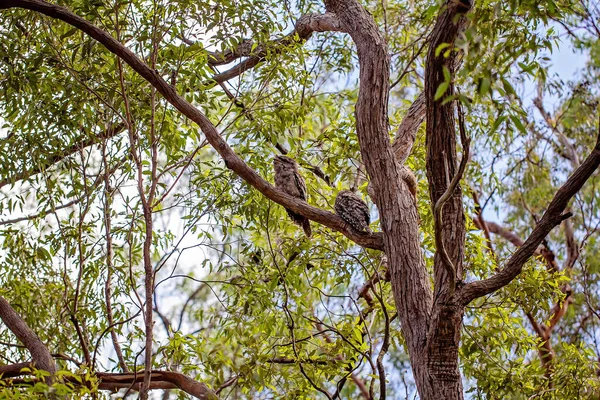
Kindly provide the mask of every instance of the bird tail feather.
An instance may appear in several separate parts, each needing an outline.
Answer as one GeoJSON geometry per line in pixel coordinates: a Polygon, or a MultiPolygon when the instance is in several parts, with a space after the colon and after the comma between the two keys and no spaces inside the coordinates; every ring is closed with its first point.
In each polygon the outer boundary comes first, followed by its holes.
{"type": "Polygon", "coordinates": [[[310,220],[307,218],[306,217],[302,223],[302,227],[306,235],[306,236],[310,238],[312,234],[310,224],[310,220]]]}

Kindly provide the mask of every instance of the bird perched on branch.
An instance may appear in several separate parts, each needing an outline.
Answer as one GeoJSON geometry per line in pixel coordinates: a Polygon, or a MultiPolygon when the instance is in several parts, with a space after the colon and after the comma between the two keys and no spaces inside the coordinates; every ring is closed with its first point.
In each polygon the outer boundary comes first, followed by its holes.
{"type": "MultiPolygon", "coordinates": [[[[307,202],[307,191],[305,182],[298,170],[298,164],[290,157],[276,155],[273,162],[275,173],[274,178],[276,187],[287,194],[307,202]]],[[[286,210],[293,222],[302,227],[307,237],[311,237],[311,231],[309,219],[286,208],[286,210]]]]}
{"type": "Polygon", "coordinates": [[[356,230],[363,232],[372,233],[369,227],[370,219],[370,213],[367,204],[356,194],[350,190],[344,190],[339,192],[335,200],[334,208],[337,215],[338,215],[346,222],[356,230]]]}

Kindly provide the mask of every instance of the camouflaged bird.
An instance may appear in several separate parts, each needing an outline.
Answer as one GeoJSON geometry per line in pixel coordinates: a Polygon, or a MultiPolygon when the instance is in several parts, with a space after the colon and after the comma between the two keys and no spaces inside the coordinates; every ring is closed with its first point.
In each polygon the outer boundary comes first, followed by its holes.
{"type": "MultiPolygon", "coordinates": [[[[305,182],[298,170],[298,164],[290,157],[277,155],[274,159],[273,162],[275,173],[274,178],[276,187],[287,194],[307,202],[307,191],[305,182]]],[[[286,210],[293,222],[302,227],[307,237],[311,237],[311,231],[309,219],[286,208],[286,210]]]]}
{"type": "Polygon", "coordinates": [[[369,227],[370,221],[370,213],[367,204],[356,194],[350,190],[344,190],[339,192],[335,200],[334,208],[337,215],[338,215],[346,222],[356,230],[363,232],[372,233],[369,227]]]}

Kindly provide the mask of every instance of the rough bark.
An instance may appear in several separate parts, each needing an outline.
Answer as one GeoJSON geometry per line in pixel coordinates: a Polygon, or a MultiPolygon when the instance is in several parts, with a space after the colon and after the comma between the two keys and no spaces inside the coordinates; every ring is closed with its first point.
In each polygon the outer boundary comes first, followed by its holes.
{"type": "Polygon", "coordinates": [[[463,399],[463,391],[458,362],[458,353],[464,307],[451,299],[457,283],[462,279],[462,264],[464,251],[465,227],[462,200],[462,191],[459,184],[450,187],[451,180],[458,172],[456,148],[455,109],[455,101],[443,103],[443,98],[454,95],[454,85],[451,81],[446,92],[439,100],[434,99],[437,89],[445,81],[444,70],[448,69],[452,78],[456,67],[454,42],[464,29],[467,20],[461,14],[468,12],[471,6],[471,2],[449,1],[441,11],[432,32],[425,70],[426,132],[427,157],[426,162],[431,202],[435,205],[448,189],[450,197],[445,202],[435,227],[438,237],[436,254],[434,260],[434,280],[435,300],[427,338],[427,366],[430,375],[422,392],[424,398],[463,399]],[[443,51],[439,52],[439,47],[444,44],[451,45],[443,51]]]}
{"type": "Polygon", "coordinates": [[[387,115],[389,83],[389,57],[386,45],[371,16],[354,0],[340,1],[325,1],[327,10],[337,14],[344,31],[348,32],[356,44],[360,68],[360,82],[359,95],[356,107],[356,129],[364,164],[375,196],[384,235],[385,251],[388,259],[394,297],[418,389],[422,399],[434,399],[434,393],[428,390],[430,375],[427,368],[425,345],[429,316],[433,300],[431,289],[420,247],[416,209],[413,198],[404,181],[400,179],[399,165],[396,161],[387,130],[387,115]]]}
{"type": "MultiPolygon", "coordinates": [[[[447,68],[454,77],[454,60],[456,53],[453,49],[455,39],[464,28],[466,18],[460,17],[457,22],[457,14],[466,12],[471,5],[451,2],[440,15],[434,27],[426,63],[425,89],[426,107],[426,135],[427,157],[426,163],[431,201],[434,205],[445,192],[457,171],[457,165],[455,121],[455,102],[442,103],[445,97],[454,95],[454,86],[451,82],[445,95],[436,101],[434,98],[437,89],[445,80],[443,70],[447,68]],[[444,57],[445,49],[437,56],[438,47],[443,44],[450,44],[450,56],[444,57]]],[[[458,184],[449,199],[445,204],[443,211],[443,226],[441,227],[444,246],[455,268],[458,279],[462,278],[462,266],[465,232],[465,222],[462,205],[462,191],[458,184]]],[[[436,298],[445,302],[448,297],[446,293],[449,277],[443,265],[439,249],[434,260],[436,298]]]]}

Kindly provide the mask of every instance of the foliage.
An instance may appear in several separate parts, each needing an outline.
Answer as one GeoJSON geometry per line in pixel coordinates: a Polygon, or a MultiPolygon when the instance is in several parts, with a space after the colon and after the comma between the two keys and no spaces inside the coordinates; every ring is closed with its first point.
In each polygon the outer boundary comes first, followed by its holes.
{"type": "MultiPolygon", "coordinates": [[[[0,12],[0,108],[3,124],[0,139],[0,292],[53,352],[68,356],[57,360],[63,374],[81,376],[86,371],[121,371],[110,332],[114,330],[129,370],[143,366],[144,243],[148,238],[141,194],[152,201],[151,261],[155,277],[154,369],[176,370],[205,383],[229,398],[318,398],[320,387],[343,398],[360,398],[359,381],[378,394],[381,379],[387,379],[389,398],[412,397],[415,390],[389,283],[378,279],[369,299],[358,296],[363,285],[375,276],[385,276],[385,261],[380,252],[362,249],[343,236],[313,222],[313,237],[308,241],[280,208],[234,175],[207,144],[199,129],[163,100],[150,85],[99,44],[73,27],[25,10],[0,12]],[[384,356],[383,343],[389,333],[390,348],[384,356]],[[382,353],[384,378],[376,364],[382,353]]],[[[360,195],[368,199],[354,123],[358,76],[355,50],[348,36],[329,31],[281,45],[273,41],[289,32],[302,13],[324,11],[320,1],[281,2],[258,0],[206,2],[178,1],[107,2],[80,0],[60,3],[115,37],[142,58],[207,115],[239,155],[262,176],[272,181],[272,159],[283,147],[303,168],[311,205],[332,211],[336,192],[358,183],[360,195]],[[210,65],[211,54],[238,46],[246,40],[269,44],[261,64],[219,86],[210,77],[231,67],[210,65]]],[[[574,169],[560,134],[580,157],[590,152],[597,131],[600,51],[594,31],[569,29],[591,23],[578,1],[476,1],[468,29],[457,46],[463,51],[462,65],[453,83],[460,88],[474,155],[462,185],[469,227],[465,255],[466,281],[488,277],[515,249],[506,239],[495,235],[491,245],[473,223],[477,212],[471,193],[477,193],[486,215],[525,239],[558,187],[574,169]],[[589,58],[581,73],[572,77],[552,75],[552,52],[572,46],[589,58]],[[532,106],[535,85],[551,119],[546,120],[532,106]]],[[[598,398],[600,383],[597,377],[600,267],[597,241],[600,222],[596,175],[571,204],[573,230],[579,257],[571,267],[564,224],[545,241],[562,270],[550,272],[541,258],[531,261],[513,284],[471,305],[465,317],[460,361],[467,391],[475,398],[598,398]],[[548,325],[554,304],[564,302],[567,284],[573,293],[566,313],[552,333],[554,356],[551,382],[537,353],[541,343],[525,314],[548,325]]],[[[414,99],[422,91],[427,39],[441,5],[437,2],[413,1],[363,2],[386,36],[391,56],[390,136],[414,99]]],[[[433,218],[425,173],[425,131],[421,127],[408,165],[419,179],[418,201],[423,250],[429,266],[434,260],[433,218]]],[[[1,363],[10,364],[30,359],[8,330],[0,329],[1,363]]],[[[49,389],[39,382],[22,389],[0,379],[0,398],[32,398],[49,389]]],[[[94,385],[69,385],[60,381],[53,386],[56,393],[85,396],[96,390],[94,385]]],[[[370,201],[374,229],[379,231],[376,208],[370,201]]]]}

